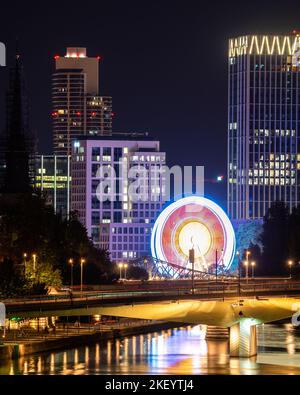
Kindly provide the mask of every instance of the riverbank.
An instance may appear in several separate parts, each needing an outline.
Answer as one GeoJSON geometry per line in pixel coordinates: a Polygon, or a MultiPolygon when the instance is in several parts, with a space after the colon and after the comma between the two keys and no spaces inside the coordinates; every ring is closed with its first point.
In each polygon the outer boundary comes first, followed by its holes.
{"type": "Polygon", "coordinates": [[[16,341],[4,342],[0,347],[0,360],[11,359],[17,359],[27,355],[49,351],[63,349],[70,347],[71,348],[75,346],[121,338],[129,336],[145,334],[167,329],[182,327],[184,324],[169,322],[161,322],[143,322],[134,326],[112,327],[111,329],[107,328],[104,330],[96,330],[91,332],[79,333],[65,333],[56,334],[51,338],[44,336],[44,339],[40,336],[25,340],[21,339],[16,341]]]}

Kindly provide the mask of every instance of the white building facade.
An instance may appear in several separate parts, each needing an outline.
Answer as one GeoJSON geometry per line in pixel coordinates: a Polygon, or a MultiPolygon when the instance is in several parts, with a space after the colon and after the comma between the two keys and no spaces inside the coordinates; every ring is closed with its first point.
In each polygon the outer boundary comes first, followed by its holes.
{"type": "Polygon", "coordinates": [[[71,168],[72,183],[71,188],[71,210],[77,211],[80,220],[87,229],[89,235],[97,247],[110,250],[112,261],[117,262],[134,260],[150,254],[150,240],[152,227],[165,202],[163,198],[165,190],[163,169],[166,162],[166,154],[160,151],[160,143],[145,136],[134,136],[129,134],[121,137],[82,137],[73,142],[71,168]]]}

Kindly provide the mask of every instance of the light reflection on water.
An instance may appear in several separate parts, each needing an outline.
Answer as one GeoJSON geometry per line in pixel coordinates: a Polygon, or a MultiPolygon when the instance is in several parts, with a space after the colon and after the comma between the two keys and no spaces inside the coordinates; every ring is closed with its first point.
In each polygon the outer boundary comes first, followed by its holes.
{"type": "Polygon", "coordinates": [[[272,374],[289,373],[300,374],[300,333],[290,325],[264,325],[258,328],[258,336],[259,352],[258,356],[250,359],[228,358],[228,345],[226,340],[205,340],[205,327],[198,326],[164,330],[150,334],[133,336],[76,348],[27,356],[14,361],[0,362],[0,374],[71,374],[75,375],[88,374],[265,374],[272,374]]]}

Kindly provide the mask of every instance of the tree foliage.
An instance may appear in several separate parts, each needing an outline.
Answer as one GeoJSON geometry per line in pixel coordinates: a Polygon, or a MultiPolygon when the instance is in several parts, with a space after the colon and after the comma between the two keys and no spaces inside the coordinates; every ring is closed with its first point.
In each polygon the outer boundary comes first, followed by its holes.
{"type": "Polygon", "coordinates": [[[59,215],[54,213],[53,208],[47,204],[41,193],[38,191],[33,193],[19,194],[1,194],[0,199],[0,262],[10,262],[11,268],[9,275],[0,277],[0,289],[7,288],[7,279],[12,278],[18,279],[19,274],[13,275],[14,269],[25,263],[24,254],[27,255],[28,276],[23,278],[28,287],[43,284],[48,287],[70,282],[70,268],[67,261],[72,257],[74,264],[74,280],[78,280],[80,269],[80,260],[83,256],[86,262],[85,267],[85,282],[109,281],[114,270],[107,251],[97,249],[93,245],[84,226],[79,222],[75,213],[71,214],[69,219],[64,219],[59,215]],[[37,273],[34,279],[30,273],[33,253],[37,257],[37,273]]]}

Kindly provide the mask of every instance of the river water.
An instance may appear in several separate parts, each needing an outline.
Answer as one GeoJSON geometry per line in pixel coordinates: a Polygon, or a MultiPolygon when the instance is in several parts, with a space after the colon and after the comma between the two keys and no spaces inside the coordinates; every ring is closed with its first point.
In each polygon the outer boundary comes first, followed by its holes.
{"type": "Polygon", "coordinates": [[[282,325],[263,325],[258,328],[258,356],[248,359],[228,358],[227,340],[205,340],[205,326],[193,326],[162,331],[145,335],[132,336],[127,338],[69,349],[27,356],[14,361],[0,362],[0,374],[24,374],[28,375],[43,374],[69,374],[73,375],[94,374],[250,374],[300,374],[300,331],[295,329],[290,323],[282,325]]]}

